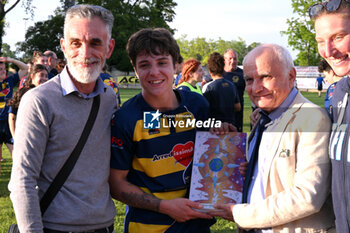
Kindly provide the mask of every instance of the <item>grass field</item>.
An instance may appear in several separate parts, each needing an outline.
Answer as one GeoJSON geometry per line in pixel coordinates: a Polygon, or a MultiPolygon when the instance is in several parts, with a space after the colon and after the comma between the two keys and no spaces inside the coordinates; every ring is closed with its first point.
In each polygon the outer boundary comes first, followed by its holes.
{"type": "MultiPolygon", "coordinates": [[[[12,161],[6,146],[3,146],[2,150],[5,161],[0,164],[2,168],[0,178],[0,233],[4,233],[8,231],[9,224],[15,223],[15,216],[13,211],[11,202],[9,198],[9,192],[7,188],[10,176],[12,161]]],[[[218,221],[211,229],[213,233],[223,233],[234,232],[236,228],[234,223],[222,219],[218,219],[218,221]]],[[[123,231],[123,224],[125,209],[125,205],[119,202],[115,202],[117,210],[117,215],[115,221],[115,232],[119,233],[123,231]]],[[[244,123],[243,132],[250,132],[249,115],[251,112],[250,101],[247,95],[244,96],[245,101],[244,108],[244,123]]],[[[303,95],[311,101],[318,105],[323,106],[324,96],[325,94],[323,92],[321,98],[317,97],[317,93],[303,92],[303,95]]],[[[128,99],[140,92],[140,89],[121,89],[120,92],[123,103],[128,99]]]]}

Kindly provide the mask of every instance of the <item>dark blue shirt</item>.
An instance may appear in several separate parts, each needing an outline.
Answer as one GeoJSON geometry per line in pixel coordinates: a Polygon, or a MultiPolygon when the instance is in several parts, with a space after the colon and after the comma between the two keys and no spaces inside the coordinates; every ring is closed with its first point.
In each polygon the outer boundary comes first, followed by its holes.
{"type": "Polygon", "coordinates": [[[223,78],[230,81],[234,83],[237,89],[240,102],[241,106],[241,111],[235,114],[235,118],[236,126],[239,132],[242,132],[243,128],[243,114],[244,108],[243,110],[244,104],[244,97],[245,86],[246,86],[243,74],[243,70],[241,68],[237,67],[237,69],[232,72],[226,72],[223,74],[223,78]]]}
{"type": "MultiPolygon", "coordinates": [[[[144,191],[162,199],[172,198],[185,198],[187,190],[187,182],[190,178],[186,172],[191,167],[190,163],[193,156],[194,143],[196,130],[195,128],[183,128],[161,124],[159,129],[144,129],[144,113],[157,110],[147,104],[142,95],[138,94],[123,104],[123,105],[115,114],[112,125],[112,146],[111,167],[115,169],[125,170],[129,170],[127,180],[144,191]]],[[[149,210],[136,208],[129,206],[125,216],[124,233],[129,232],[130,225],[138,224],[139,232],[145,232],[154,226],[154,229],[163,229],[164,232],[209,232],[209,226],[214,223],[212,220],[197,219],[179,223],[167,215],[149,210]]],[[[200,120],[206,120],[208,115],[208,104],[204,97],[192,92],[175,90],[175,92],[181,100],[177,108],[166,112],[161,112],[161,118],[165,121],[183,116],[194,118],[200,120]]]]}
{"type": "Polygon", "coordinates": [[[350,109],[349,96],[345,96],[350,93],[350,81],[349,77],[344,77],[336,85],[332,100],[333,110],[333,125],[329,148],[330,157],[332,164],[332,193],[334,212],[336,219],[336,228],[337,232],[350,232],[350,170],[349,139],[350,109]],[[341,112],[345,113],[341,120],[341,112]]]}
{"type": "Polygon", "coordinates": [[[334,92],[337,82],[335,82],[329,86],[326,93],[324,104],[324,106],[329,115],[331,119],[333,118],[332,113],[333,112],[332,101],[334,92]]]}
{"type": "Polygon", "coordinates": [[[317,79],[318,85],[322,85],[324,82],[324,81],[323,77],[318,77],[317,79]]]}
{"type": "Polygon", "coordinates": [[[235,118],[236,113],[234,109],[236,104],[240,102],[239,99],[238,92],[236,87],[233,83],[222,78],[223,79],[218,79],[213,81],[209,83],[203,93],[204,97],[208,100],[210,107],[210,111],[209,116],[218,120],[225,122],[231,123],[237,126],[235,118]]]}

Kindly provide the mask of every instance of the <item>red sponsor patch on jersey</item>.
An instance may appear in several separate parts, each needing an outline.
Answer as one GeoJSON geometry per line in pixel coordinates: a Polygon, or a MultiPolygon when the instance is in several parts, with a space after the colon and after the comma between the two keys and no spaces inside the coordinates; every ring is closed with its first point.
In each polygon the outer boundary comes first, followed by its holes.
{"type": "Polygon", "coordinates": [[[5,88],[7,89],[4,89],[0,91],[1,95],[1,96],[5,96],[10,92],[10,88],[5,88]]]}
{"type": "Polygon", "coordinates": [[[110,142],[114,145],[118,145],[116,146],[122,147],[123,145],[123,141],[122,140],[115,137],[112,137],[112,141],[110,142]]]}
{"type": "Polygon", "coordinates": [[[194,143],[191,141],[184,144],[178,144],[174,146],[172,151],[174,159],[179,163],[186,167],[188,166],[191,161],[193,157],[194,149],[194,143]]]}

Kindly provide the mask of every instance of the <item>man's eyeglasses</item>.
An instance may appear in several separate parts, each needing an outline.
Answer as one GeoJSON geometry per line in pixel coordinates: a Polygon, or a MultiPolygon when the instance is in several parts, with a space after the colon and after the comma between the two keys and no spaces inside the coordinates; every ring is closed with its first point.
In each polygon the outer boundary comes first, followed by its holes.
{"type": "MultiPolygon", "coordinates": [[[[342,0],[331,0],[327,2],[317,3],[315,4],[310,7],[309,8],[309,14],[310,18],[314,18],[320,14],[324,9],[328,12],[331,12],[336,11],[339,7],[342,1],[342,0]]],[[[350,0],[344,0],[346,2],[350,3],[350,0]]]]}

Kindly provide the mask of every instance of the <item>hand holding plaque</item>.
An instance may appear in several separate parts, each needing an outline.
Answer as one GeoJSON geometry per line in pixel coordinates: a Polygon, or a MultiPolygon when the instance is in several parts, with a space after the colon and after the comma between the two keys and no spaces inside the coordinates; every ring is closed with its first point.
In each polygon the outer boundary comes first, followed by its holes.
{"type": "Polygon", "coordinates": [[[219,211],[215,209],[214,204],[228,204],[226,203],[236,204],[241,203],[242,196],[243,178],[240,173],[239,168],[241,163],[246,161],[245,157],[246,135],[245,133],[232,132],[224,135],[217,135],[206,132],[197,132],[196,135],[191,182],[190,194],[189,199],[199,203],[204,207],[199,210],[205,212],[219,211]]]}

